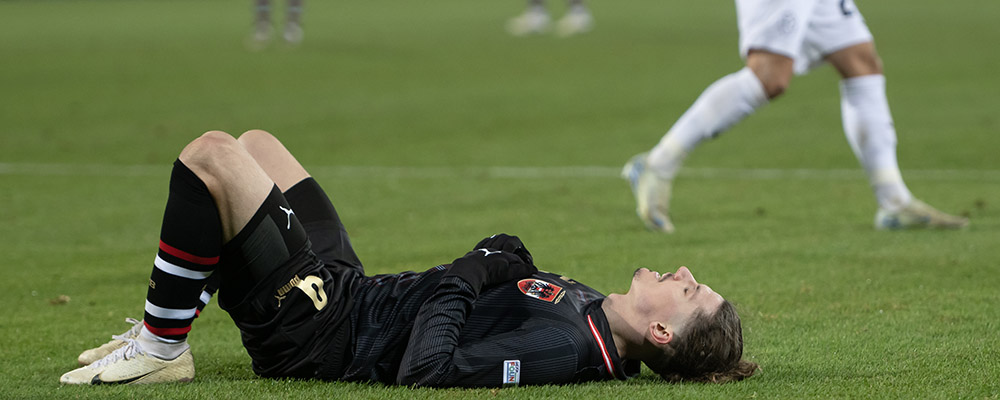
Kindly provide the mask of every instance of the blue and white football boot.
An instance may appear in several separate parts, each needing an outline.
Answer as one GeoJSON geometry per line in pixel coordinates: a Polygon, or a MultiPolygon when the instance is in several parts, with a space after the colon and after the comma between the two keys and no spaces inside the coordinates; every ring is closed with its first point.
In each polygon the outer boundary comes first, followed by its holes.
{"type": "Polygon", "coordinates": [[[672,180],[661,178],[648,168],[646,159],[648,153],[641,153],[631,158],[622,171],[622,177],[628,181],[630,185],[637,204],[636,212],[638,216],[650,230],[668,233],[673,233],[675,229],[668,215],[670,197],[672,184],[672,180]]]}
{"type": "Polygon", "coordinates": [[[940,211],[917,199],[913,199],[910,203],[896,211],[889,211],[880,208],[876,214],[874,223],[875,229],[880,230],[923,229],[959,229],[967,227],[969,223],[968,218],[950,215],[940,211]]]}

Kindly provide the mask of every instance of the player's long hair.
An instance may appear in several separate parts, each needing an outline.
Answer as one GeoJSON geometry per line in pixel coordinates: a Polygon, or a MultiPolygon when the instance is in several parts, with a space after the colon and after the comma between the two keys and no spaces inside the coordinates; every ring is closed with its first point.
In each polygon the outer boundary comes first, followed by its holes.
{"type": "Polygon", "coordinates": [[[740,319],[734,306],[725,300],[717,311],[710,315],[700,312],[694,316],[690,325],[685,331],[677,335],[665,346],[663,356],[656,359],[644,361],[646,365],[665,379],[672,382],[687,381],[722,383],[741,380],[750,376],[759,368],[757,364],[742,359],[743,339],[740,319]]]}

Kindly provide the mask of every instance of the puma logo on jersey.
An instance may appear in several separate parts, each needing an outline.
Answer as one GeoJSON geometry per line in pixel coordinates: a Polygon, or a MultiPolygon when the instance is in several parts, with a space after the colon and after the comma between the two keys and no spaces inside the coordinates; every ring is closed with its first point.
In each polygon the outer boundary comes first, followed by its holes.
{"type": "Polygon", "coordinates": [[[278,207],[287,214],[288,220],[286,227],[286,229],[290,230],[291,215],[295,212],[291,209],[280,206],[278,207]]]}
{"type": "Polygon", "coordinates": [[[491,251],[485,248],[481,248],[476,250],[477,251],[483,251],[484,253],[484,257],[489,255],[501,253],[501,251],[491,251]]]}

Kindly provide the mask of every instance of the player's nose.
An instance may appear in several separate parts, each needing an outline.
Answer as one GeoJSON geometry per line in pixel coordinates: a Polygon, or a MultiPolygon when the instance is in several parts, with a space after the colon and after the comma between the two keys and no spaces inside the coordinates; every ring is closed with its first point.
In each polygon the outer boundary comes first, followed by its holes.
{"type": "Polygon", "coordinates": [[[675,274],[675,279],[680,280],[689,280],[695,284],[698,282],[694,279],[693,275],[687,267],[681,266],[675,274]]]}

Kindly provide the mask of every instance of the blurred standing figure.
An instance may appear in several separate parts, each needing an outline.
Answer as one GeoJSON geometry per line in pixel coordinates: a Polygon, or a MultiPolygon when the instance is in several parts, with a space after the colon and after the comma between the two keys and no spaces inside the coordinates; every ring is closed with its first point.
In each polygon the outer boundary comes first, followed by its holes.
{"type": "Polygon", "coordinates": [[[876,229],[931,228],[961,228],[968,225],[968,219],[943,213],[915,198],[904,184],[896,158],[896,134],[887,99],[881,59],[876,51],[872,36],[853,0],[735,0],[739,32],[739,48],[747,66],[710,84],[651,151],[633,157],[621,173],[630,183],[637,202],[637,214],[650,230],[669,232],[675,230],[668,213],[672,182],[687,155],[698,145],[707,139],[716,137],[784,92],[794,74],[803,74],[824,62],[830,62],[842,78],[840,82],[842,122],[848,142],[866,172],[879,207],[874,223],[876,229]]]}
{"type": "MultiPolygon", "coordinates": [[[[545,0],[528,0],[528,7],[523,14],[509,20],[507,24],[507,31],[514,36],[522,36],[545,33],[549,30],[551,19],[545,4],[545,0]]],[[[568,0],[568,11],[558,22],[556,26],[556,34],[561,37],[566,37],[586,32],[592,29],[593,22],[592,17],[587,7],[583,4],[583,0],[568,0]]]]}
{"type": "MultiPolygon", "coordinates": [[[[271,39],[272,34],[271,13],[271,0],[255,0],[255,13],[254,31],[252,36],[252,40],[257,47],[264,47],[271,39]]],[[[303,0],[287,0],[287,4],[286,23],[284,28],[283,37],[286,42],[290,44],[299,44],[303,39],[304,34],[301,24],[301,17],[303,5],[303,0]]]]}

